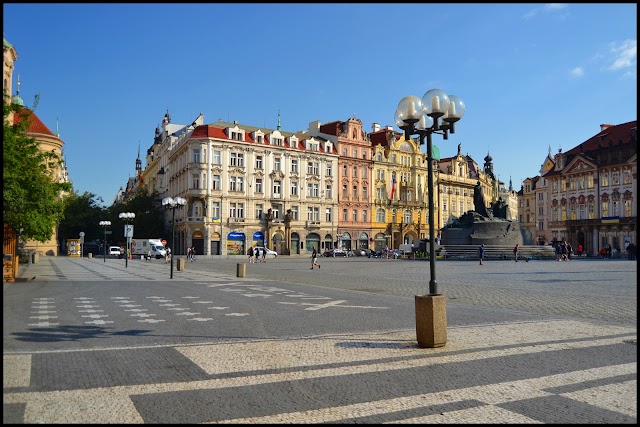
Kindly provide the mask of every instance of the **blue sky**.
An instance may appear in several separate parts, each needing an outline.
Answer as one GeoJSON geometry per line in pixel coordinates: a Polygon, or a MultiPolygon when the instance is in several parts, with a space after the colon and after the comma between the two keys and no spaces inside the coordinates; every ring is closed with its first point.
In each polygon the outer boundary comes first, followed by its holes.
{"type": "Polygon", "coordinates": [[[202,111],[206,123],[235,120],[246,125],[275,128],[280,110],[282,130],[293,132],[307,129],[309,122],[345,120],[355,115],[370,132],[372,123],[391,126],[399,99],[411,94],[420,97],[429,89],[438,88],[463,99],[467,111],[448,141],[434,137],[443,158],[455,155],[458,145],[481,165],[487,152],[493,157],[494,169],[500,180],[519,189],[524,178],[536,176],[548,151],[569,150],[599,132],[601,123],[616,124],[637,120],[637,6],[633,4],[122,4],[4,4],[3,9],[3,35],[18,52],[14,75],[14,91],[20,74],[20,95],[30,108],[37,93],[40,97],[35,113],[54,132],[58,125],[70,176],[76,191],[93,193],[110,206],[118,190],[134,173],[139,145],[142,160],[165,113],[169,111],[173,123],[190,124],[202,111]]]}

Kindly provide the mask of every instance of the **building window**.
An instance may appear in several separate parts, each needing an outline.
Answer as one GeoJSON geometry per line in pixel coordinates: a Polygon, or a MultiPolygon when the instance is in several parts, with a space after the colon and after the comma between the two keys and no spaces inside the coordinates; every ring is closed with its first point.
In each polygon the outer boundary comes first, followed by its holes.
{"type": "Polygon", "coordinates": [[[543,221],[539,221],[538,224],[538,228],[536,229],[540,230],[543,230],[544,228],[544,223],[543,221]]]}
{"type": "Polygon", "coordinates": [[[594,219],[595,217],[595,209],[594,204],[589,204],[588,207],[588,215],[587,219],[594,219]]]}
{"type": "Polygon", "coordinates": [[[353,186],[352,191],[353,189],[353,198],[356,199],[357,199],[358,195],[358,188],[357,186],[353,186]]]}
{"type": "Polygon", "coordinates": [[[561,190],[562,192],[566,192],[567,190],[567,184],[566,179],[562,178],[560,183],[561,185],[561,190]]]}
{"type": "Polygon", "coordinates": [[[308,213],[307,220],[310,221],[319,221],[319,208],[317,207],[308,207],[308,213]]]}
{"type": "Polygon", "coordinates": [[[557,207],[553,207],[555,208],[552,208],[552,221],[558,221],[558,214],[559,212],[557,207]]]}
{"type": "Polygon", "coordinates": [[[602,213],[601,217],[608,217],[609,215],[609,204],[608,200],[607,202],[604,201],[601,203],[602,207],[602,213]]]}
{"type": "Polygon", "coordinates": [[[326,166],[326,176],[328,177],[332,176],[332,166],[329,162],[326,166]]]}
{"type": "Polygon", "coordinates": [[[330,208],[326,208],[325,211],[325,218],[326,222],[331,222],[332,220],[332,209],[330,208]]]}
{"type": "Polygon", "coordinates": [[[358,222],[357,219],[357,210],[354,209],[352,212],[353,220],[353,222],[358,222]]]}
{"type": "Polygon", "coordinates": [[[298,160],[296,159],[292,159],[291,164],[291,172],[294,173],[298,173],[298,160]]]}
{"type": "Polygon", "coordinates": [[[212,203],[212,218],[216,219],[220,219],[220,202],[216,202],[218,201],[212,203]]]}
{"type": "Polygon", "coordinates": [[[299,210],[298,206],[292,206],[291,209],[292,216],[292,220],[297,221],[299,218],[299,210]]]}
{"type": "Polygon", "coordinates": [[[632,215],[632,204],[631,200],[624,200],[624,216],[627,217],[631,217],[632,215]]]}
{"type": "Polygon", "coordinates": [[[262,204],[256,204],[255,207],[255,218],[258,219],[262,219],[262,215],[264,211],[264,205],[262,204]]]}
{"type": "Polygon", "coordinates": [[[561,209],[561,221],[566,221],[567,219],[567,213],[566,206],[562,206],[561,209]]]}
{"type": "Polygon", "coordinates": [[[230,156],[230,166],[244,167],[244,154],[242,153],[234,153],[232,152],[230,156]]]}
{"type": "Polygon", "coordinates": [[[281,189],[281,181],[274,181],[273,188],[273,190],[274,196],[280,197],[281,189]]]}
{"type": "Polygon", "coordinates": [[[576,210],[576,206],[575,205],[571,205],[570,208],[570,219],[572,220],[576,220],[577,218],[576,210]]]}
{"type": "Polygon", "coordinates": [[[327,184],[325,190],[325,195],[328,199],[332,199],[333,198],[332,193],[332,188],[331,184],[327,184]]]}
{"type": "Polygon", "coordinates": [[[356,178],[357,178],[358,174],[358,169],[359,168],[355,167],[353,169],[353,177],[356,178]]]}
{"type": "Polygon", "coordinates": [[[347,185],[345,184],[343,184],[343,197],[345,200],[348,196],[348,192],[347,185]]]}
{"type": "Polygon", "coordinates": [[[343,165],[343,176],[346,177],[348,172],[347,171],[347,165],[343,165]]]}
{"type": "Polygon", "coordinates": [[[255,183],[256,187],[255,189],[256,193],[263,193],[263,179],[261,178],[256,178],[256,182],[255,183]]]}
{"type": "Polygon", "coordinates": [[[353,157],[356,158],[358,157],[358,151],[357,149],[353,149],[353,157]]]}
{"type": "Polygon", "coordinates": [[[601,181],[601,186],[605,187],[609,185],[609,178],[607,173],[603,173],[600,175],[601,181]]]}
{"type": "Polygon", "coordinates": [[[631,172],[632,171],[627,170],[623,171],[623,184],[630,184],[632,183],[632,179],[631,172]]]}
{"type": "Polygon", "coordinates": [[[403,221],[407,224],[413,223],[412,222],[412,212],[409,210],[405,210],[404,213],[403,217],[403,221]]]}
{"type": "Polygon", "coordinates": [[[261,170],[263,169],[263,156],[256,156],[256,169],[261,170]]]}
{"type": "Polygon", "coordinates": [[[262,144],[263,142],[263,135],[257,135],[256,138],[256,143],[262,144]]]}
{"type": "Polygon", "coordinates": [[[443,207],[443,211],[446,212],[447,212],[447,202],[445,201],[444,200],[442,205],[443,207]]]}
{"type": "Polygon", "coordinates": [[[616,172],[612,172],[612,177],[611,182],[612,180],[612,185],[619,185],[619,172],[615,171],[616,172]]]}
{"type": "Polygon", "coordinates": [[[198,149],[193,149],[192,158],[193,163],[200,163],[200,155],[201,151],[198,147],[198,149]]]}
{"type": "Polygon", "coordinates": [[[213,190],[220,190],[221,188],[221,186],[220,181],[221,183],[220,175],[214,175],[213,178],[213,190]]]}
{"type": "Polygon", "coordinates": [[[343,209],[343,221],[347,222],[346,221],[348,220],[348,216],[347,209],[343,209]]]}
{"type": "Polygon", "coordinates": [[[367,188],[368,187],[363,187],[362,190],[362,195],[364,200],[366,201],[368,199],[367,188]]]}
{"type": "Polygon", "coordinates": [[[298,194],[298,182],[292,182],[291,185],[291,195],[293,196],[297,196],[298,194]]]}
{"type": "Polygon", "coordinates": [[[376,222],[381,222],[379,223],[385,222],[385,210],[383,209],[377,209],[376,214],[376,222]]]}
{"type": "Polygon", "coordinates": [[[199,183],[199,175],[195,174],[192,177],[193,185],[193,189],[198,189],[200,188],[199,183]]]}
{"type": "Polygon", "coordinates": [[[363,210],[362,213],[362,222],[367,222],[367,210],[363,210]]]}
{"type": "Polygon", "coordinates": [[[221,152],[218,150],[213,150],[213,164],[217,165],[221,165],[221,152]]]}
{"type": "Polygon", "coordinates": [[[347,148],[343,148],[343,157],[347,157],[347,148]]]}
{"type": "Polygon", "coordinates": [[[588,175],[587,178],[587,188],[590,189],[594,188],[594,176],[592,175],[588,175]]]}
{"type": "Polygon", "coordinates": [[[279,157],[275,157],[274,160],[274,170],[276,171],[280,171],[281,169],[281,158],[279,157]]]}
{"type": "Polygon", "coordinates": [[[620,210],[619,212],[620,204],[618,200],[613,200],[612,203],[611,207],[612,207],[611,215],[614,216],[619,216],[620,210]]]}
{"type": "Polygon", "coordinates": [[[571,177],[570,180],[570,190],[575,191],[577,188],[576,182],[576,178],[575,177],[571,177]]]}

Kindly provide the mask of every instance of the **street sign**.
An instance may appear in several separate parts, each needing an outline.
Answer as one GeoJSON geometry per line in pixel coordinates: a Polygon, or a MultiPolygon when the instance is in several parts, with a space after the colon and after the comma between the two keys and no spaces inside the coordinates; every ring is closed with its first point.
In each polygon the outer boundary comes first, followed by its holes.
{"type": "Polygon", "coordinates": [[[105,234],[112,234],[112,231],[111,230],[107,230],[106,229],[105,234]]]}
{"type": "Polygon", "coordinates": [[[125,227],[124,237],[129,238],[133,238],[133,231],[134,227],[133,224],[126,224],[125,227]]]}

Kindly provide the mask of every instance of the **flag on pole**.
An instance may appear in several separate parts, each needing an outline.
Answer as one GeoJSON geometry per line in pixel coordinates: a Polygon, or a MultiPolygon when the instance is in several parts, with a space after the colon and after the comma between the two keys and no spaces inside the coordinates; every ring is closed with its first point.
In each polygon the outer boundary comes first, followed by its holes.
{"type": "Polygon", "coordinates": [[[390,200],[393,200],[395,192],[396,180],[394,176],[392,179],[392,186],[391,191],[390,200]]]}

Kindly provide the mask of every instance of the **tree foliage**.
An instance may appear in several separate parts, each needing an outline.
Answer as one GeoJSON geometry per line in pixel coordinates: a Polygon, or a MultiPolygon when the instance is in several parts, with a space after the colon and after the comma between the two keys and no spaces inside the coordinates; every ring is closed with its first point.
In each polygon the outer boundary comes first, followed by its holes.
{"type": "Polygon", "coordinates": [[[137,190],[134,197],[121,204],[112,205],[108,209],[112,225],[118,224],[118,235],[123,236],[125,222],[117,217],[121,212],[133,212],[137,216],[128,223],[134,225],[134,238],[167,238],[168,234],[164,226],[164,215],[162,207],[158,197],[157,192],[149,193],[147,189],[143,187],[137,190]]]}
{"type": "Polygon", "coordinates": [[[44,242],[51,238],[54,230],[63,217],[64,201],[60,196],[62,191],[68,191],[72,188],[69,183],[58,183],[54,172],[61,164],[61,158],[54,152],[42,151],[37,141],[27,135],[29,123],[30,110],[19,105],[4,102],[3,148],[3,221],[19,234],[22,238],[44,242]],[[22,119],[15,124],[8,121],[11,111],[22,119]]]}
{"type": "Polygon", "coordinates": [[[64,218],[61,222],[58,229],[58,236],[63,242],[68,238],[78,238],[80,232],[85,232],[85,241],[89,242],[98,239],[102,237],[104,230],[98,223],[103,220],[108,220],[108,215],[107,210],[97,203],[102,200],[92,193],[86,192],[82,194],[75,192],[68,195],[65,199],[64,218]]]}

